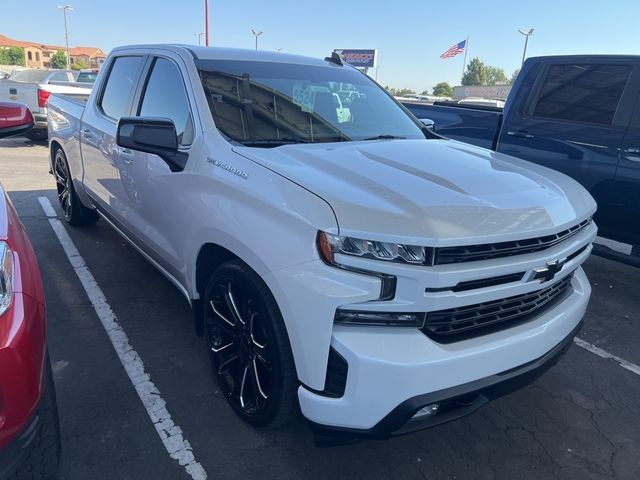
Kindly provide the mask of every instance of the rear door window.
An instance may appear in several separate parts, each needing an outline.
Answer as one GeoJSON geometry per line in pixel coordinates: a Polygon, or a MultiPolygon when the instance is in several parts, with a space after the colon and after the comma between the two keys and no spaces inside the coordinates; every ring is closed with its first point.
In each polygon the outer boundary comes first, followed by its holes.
{"type": "Polygon", "coordinates": [[[113,62],[100,102],[100,106],[105,115],[116,120],[124,116],[128,113],[128,106],[134,89],[136,85],[144,57],[135,56],[117,57],[113,62]]]}
{"type": "Polygon", "coordinates": [[[155,58],[144,92],[138,115],[144,117],[159,117],[171,119],[175,126],[180,145],[190,145],[193,140],[193,127],[187,95],[181,73],[175,63],[165,58],[155,58]]]}
{"type": "Polygon", "coordinates": [[[51,82],[67,82],[69,81],[69,77],[67,72],[66,71],[62,71],[60,72],[56,72],[52,74],[49,80],[51,82]]]}
{"type": "Polygon", "coordinates": [[[632,69],[631,65],[595,64],[565,64],[563,65],[551,65],[548,69],[539,95],[532,109],[532,116],[601,125],[611,125],[624,89],[632,69]]]}

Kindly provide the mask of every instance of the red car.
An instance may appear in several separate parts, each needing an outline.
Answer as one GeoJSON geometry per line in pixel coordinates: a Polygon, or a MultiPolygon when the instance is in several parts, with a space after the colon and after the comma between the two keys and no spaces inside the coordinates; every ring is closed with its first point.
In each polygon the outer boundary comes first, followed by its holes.
{"type": "MultiPolygon", "coordinates": [[[[40,273],[33,248],[25,230],[5,192],[0,185],[0,479],[45,479],[56,475],[60,454],[60,442],[59,425],[53,380],[46,345],[46,323],[45,300],[40,273]]],[[[0,103],[0,137],[25,133],[33,124],[33,118],[27,107],[20,104],[0,103]]]]}

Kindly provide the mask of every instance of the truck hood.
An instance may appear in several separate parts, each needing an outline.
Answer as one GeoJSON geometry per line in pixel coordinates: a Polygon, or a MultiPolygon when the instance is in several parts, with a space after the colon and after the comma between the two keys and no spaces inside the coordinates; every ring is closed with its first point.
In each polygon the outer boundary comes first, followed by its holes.
{"type": "Polygon", "coordinates": [[[324,199],[335,212],[340,234],[375,240],[431,245],[471,244],[513,240],[548,234],[573,225],[592,215],[595,210],[595,202],[586,190],[567,176],[540,166],[491,151],[450,140],[382,140],[323,144],[297,144],[265,149],[234,147],[234,151],[287,178],[324,199]]]}

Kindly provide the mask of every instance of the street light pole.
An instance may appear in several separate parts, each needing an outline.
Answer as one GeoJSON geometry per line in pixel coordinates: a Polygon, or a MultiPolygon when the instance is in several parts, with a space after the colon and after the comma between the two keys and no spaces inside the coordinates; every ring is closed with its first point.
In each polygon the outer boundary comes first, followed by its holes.
{"type": "Polygon", "coordinates": [[[208,48],[209,44],[209,23],[208,4],[209,4],[208,0],[205,0],[205,6],[204,4],[205,14],[205,44],[208,48]]]}
{"type": "Polygon", "coordinates": [[[198,39],[198,46],[201,46],[201,40],[203,35],[205,35],[205,32],[201,32],[199,33],[195,33],[198,39]]]}
{"type": "Polygon", "coordinates": [[[258,47],[258,37],[264,33],[263,31],[258,32],[252,28],[251,31],[251,32],[255,37],[255,48],[257,51],[258,47]]]}
{"type": "Polygon", "coordinates": [[[73,8],[69,5],[67,5],[61,6],[60,5],[56,8],[63,9],[64,21],[65,33],[66,55],[67,70],[71,69],[70,68],[69,44],[68,39],[67,15],[67,11],[73,10],[73,8]]]}
{"type": "Polygon", "coordinates": [[[534,28],[530,28],[527,32],[520,30],[517,31],[524,36],[525,36],[525,40],[523,53],[521,66],[521,68],[524,63],[526,56],[526,52],[528,43],[528,39],[534,32],[534,28]]]}

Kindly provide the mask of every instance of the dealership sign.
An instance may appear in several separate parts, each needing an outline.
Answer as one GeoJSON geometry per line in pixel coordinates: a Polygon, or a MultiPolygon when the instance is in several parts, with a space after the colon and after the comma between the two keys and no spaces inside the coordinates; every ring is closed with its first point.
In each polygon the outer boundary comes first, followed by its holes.
{"type": "Polygon", "coordinates": [[[360,68],[375,68],[376,64],[377,50],[373,49],[337,49],[333,51],[341,57],[343,61],[353,66],[360,68]]]}

